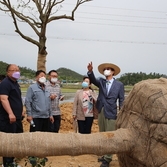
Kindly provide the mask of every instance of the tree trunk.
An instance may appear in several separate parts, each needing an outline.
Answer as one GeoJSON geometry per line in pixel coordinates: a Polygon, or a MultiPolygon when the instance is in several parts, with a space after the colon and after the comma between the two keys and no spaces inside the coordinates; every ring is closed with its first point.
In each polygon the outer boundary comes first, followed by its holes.
{"type": "Polygon", "coordinates": [[[37,67],[37,70],[42,70],[46,72],[46,55],[48,54],[42,54],[38,53],[37,67]]]}
{"type": "Polygon", "coordinates": [[[39,49],[38,52],[37,69],[38,70],[42,70],[46,72],[46,58],[47,54],[46,47],[46,40],[45,33],[45,29],[44,27],[41,31],[41,35],[39,39],[40,43],[39,47],[37,48],[39,49]]]}
{"type": "Polygon", "coordinates": [[[0,156],[15,157],[35,156],[40,157],[53,156],[70,155],[74,156],[78,155],[89,154],[102,155],[111,153],[128,152],[131,148],[133,143],[130,139],[132,135],[128,130],[123,129],[119,129],[119,130],[111,132],[105,132],[90,134],[68,133],[67,134],[43,132],[36,132],[28,133],[30,132],[16,134],[6,133],[0,132],[0,156]]]}

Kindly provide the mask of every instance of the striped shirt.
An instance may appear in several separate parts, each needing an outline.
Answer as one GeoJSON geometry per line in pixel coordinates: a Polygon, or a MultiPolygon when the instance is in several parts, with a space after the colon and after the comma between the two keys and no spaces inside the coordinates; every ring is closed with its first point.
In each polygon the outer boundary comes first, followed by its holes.
{"type": "Polygon", "coordinates": [[[56,98],[53,100],[51,100],[51,107],[52,115],[61,115],[61,112],[59,106],[59,102],[61,95],[62,97],[60,85],[57,83],[53,85],[54,84],[52,84],[48,81],[47,80],[46,87],[49,91],[51,95],[52,94],[56,95],[56,98]]]}

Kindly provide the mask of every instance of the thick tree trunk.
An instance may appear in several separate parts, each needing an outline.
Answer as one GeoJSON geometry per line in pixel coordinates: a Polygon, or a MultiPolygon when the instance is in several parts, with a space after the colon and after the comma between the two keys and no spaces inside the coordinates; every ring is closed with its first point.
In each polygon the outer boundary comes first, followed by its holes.
{"type": "Polygon", "coordinates": [[[16,157],[35,156],[41,157],[52,156],[70,155],[74,156],[78,155],[89,154],[102,155],[112,153],[129,152],[133,145],[132,136],[129,130],[124,129],[120,129],[112,132],[108,132],[89,134],[70,133],[64,134],[59,133],[39,132],[27,133],[13,134],[0,132],[0,156],[8,156],[8,157],[12,156],[16,157]]]}
{"type": "Polygon", "coordinates": [[[135,146],[130,153],[118,153],[119,163],[121,167],[167,167],[167,79],[163,78],[158,79],[154,79],[144,80],[134,85],[133,89],[131,91],[126,98],[123,106],[121,110],[118,115],[117,122],[116,121],[117,128],[131,129],[134,135],[132,140],[135,142],[135,146]]]}
{"type": "Polygon", "coordinates": [[[46,38],[44,34],[46,33],[45,32],[44,30],[41,30],[41,34],[42,34],[44,35],[41,35],[39,40],[40,42],[38,53],[37,68],[37,70],[42,70],[46,72],[46,55],[47,57],[46,44],[45,46],[46,42],[46,38]]]}
{"type": "Polygon", "coordinates": [[[48,54],[40,54],[39,52],[38,56],[37,65],[37,70],[42,70],[46,72],[46,55],[48,54]]]}

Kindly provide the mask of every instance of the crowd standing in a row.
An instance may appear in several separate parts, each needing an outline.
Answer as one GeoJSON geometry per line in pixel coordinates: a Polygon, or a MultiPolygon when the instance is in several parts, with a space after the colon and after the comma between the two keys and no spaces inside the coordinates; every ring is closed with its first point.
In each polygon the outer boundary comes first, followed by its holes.
{"type": "MultiPolygon", "coordinates": [[[[26,111],[27,117],[27,121],[33,126],[30,126],[30,132],[40,131],[45,132],[58,132],[60,127],[60,121],[61,121],[59,105],[59,100],[63,100],[63,96],[61,94],[60,86],[57,82],[58,74],[55,70],[49,71],[49,79],[46,84],[46,74],[43,70],[38,70],[35,75],[36,79],[36,83],[30,85],[27,91],[25,102],[26,111]]],[[[0,88],[0,131],[8,133],[22,133],[23,131],[22,119],[24,118],[23,106],[20,86],[17,81],[20,77],[20,70],[18,66],[14,64],[9,64],[6,69],[6,76],[1,79],[0,88]]],[[[3,167],[13,167],[16,165],[14,161],[14,157],[3,157],[3,167]]]]}
{"type": "MultiPolygon", "coordinates": [[[[91,61],[87,67],[88,71],[87,76],[83,77],[82,88],[77,91],[74,98],[72,115],[74,120],[78,125],[78,132],[82,134],[87,134],[91,133],[91,129],[93,121],[96,111],[98,112],[98,123],[100,132],[106,131],[110,131],[115,130],[115,121],[117,117],[117,100],[119,101],[119,110],[123,104],[124,98],[124,86],[120,81],[115,80],[114,76],[120,72],[120,68],[113,64],[109,63],[105,63],[98,66],[98,69],[101,74],[105,76],[105,78],[95,78],[93,71],[93,66],[91,61]],[[91,88],[91,83],[92,83],[99,88],[98,93],[98,97],[96,92],[91,88]]],[[[27,117],[27,121],[31,124],[30,128],[30,132],[40,131],[45,132],[54,132],[58,133],[60,128],[61,122],[61,112],[59,106],[59,101],[63,100],[64,96],[62,95],[60,85],[58,81],[58,74],[56,70],[51,70],[48,74],[48,80],[46,80],[46,72],[42,70],[38,70],[35,75],[36,79],[36,83],[30,85],[27,91],[25,102],[26,111],[27,117]]],[[[22,120],[24,116],[22,99],[20,87],[17,81],[20,77],[20,71],[18,66],[14,64],[9,64],[6,69],[6,77],[1,78],[0,89],[0,131],[8,133],[22,133],[23,131],[22,120]]],[[[109,165],[112,160],[112,155],[105,155],[97,159],[101,162],[100,167],[109,167],[109,165]]],[[[14,161],[14,157],[3,157],[3,167],[11,167],[15,166],[14,161]]]]}

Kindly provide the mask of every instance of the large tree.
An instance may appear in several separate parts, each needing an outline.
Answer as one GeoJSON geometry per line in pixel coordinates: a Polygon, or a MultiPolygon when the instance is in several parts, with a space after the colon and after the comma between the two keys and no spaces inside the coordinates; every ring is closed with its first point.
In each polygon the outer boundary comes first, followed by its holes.
{"type": "Polygon", "coordinates": [[[33,44],[35,44],[38,48],[38,50],[37,70],[40,69],[46,71],[46,65],[45,67],[47,53],[46,46],[46,42],[47,38],[46,33],[48,23],[53,22],[51,21],[62,19],[66,19],[74,21],[74,15],[76,11],[80,5],[86,2],[93,1],[91,0],[75,0],[75,2],[74,6],[69,15],[66,14],[58,15],[61,8],[64,4],[65,0],[0,0],[0,10],[1,10],[8,14],[12,17],[15,28],[15,32],[19,34],[22,38],[33,44]],[[25,23],[35,32],[35,36],[34,38],[27,35],[21,27],[21,23],[25,23]],[[36,41],[36,36],[37,36],[38,37],[36,41]]]}

